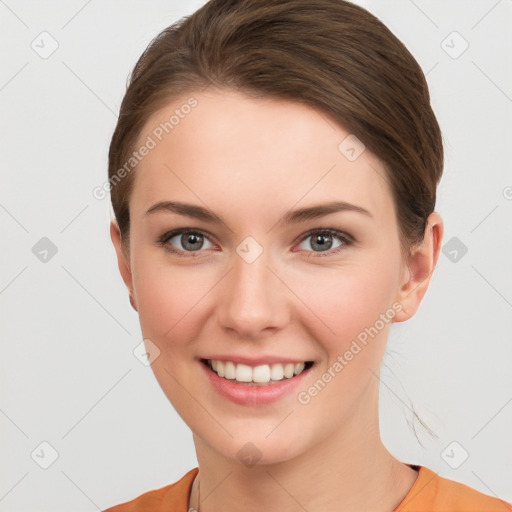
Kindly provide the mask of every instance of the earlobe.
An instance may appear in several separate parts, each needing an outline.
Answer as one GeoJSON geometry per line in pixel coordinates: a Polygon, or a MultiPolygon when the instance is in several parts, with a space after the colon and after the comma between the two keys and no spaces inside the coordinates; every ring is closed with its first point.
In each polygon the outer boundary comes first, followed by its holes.
{"type": "Polygon", "coordinates": [[[444,230],[442,218],[438,213],[434,212],[428,217],[423,240],[418,246],[413,247],[406,266],[403,273],[403,279],[398,293],[397,300],[402,306],[402,310],[395,316],[394,321],[399,322],[407,320],[415,314],[428,288],[431,278],[439,257],[444,230]]]}
{"type": "Polygon", "coordinates": [[[122,278],[128,290],[130,303],[135,310],[138,311],[138,307],[135,298],[133,286],[132,272],[131,272],[129,256],[127,252],[126,248],[123,244],[121,233],[117,222],[115,219],[111,221],[110,230],[111,239],[116,252],[119,270],[122,278]]]}

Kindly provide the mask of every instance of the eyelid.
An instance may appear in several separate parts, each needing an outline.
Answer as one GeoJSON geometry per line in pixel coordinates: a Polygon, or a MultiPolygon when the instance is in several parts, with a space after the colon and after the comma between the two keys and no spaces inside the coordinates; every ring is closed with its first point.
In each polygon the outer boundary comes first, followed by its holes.
{"type": "Polygon", "coordinates": [[[171,230],[163,234],[159,239],[160,241],[167,240],[184,233],[188,233],[199,234],[212,241],[215,237],[206,230],[198,228],[190,228],[184,227],[186,228],[179,228],[171,230]]]}
{"type": "Polygon", "coordinates": [[[183,234],[184,233],[189,233],[201,235],[209,241],[213,245],[218,245],[214,240],[215,237],[205,230],[197,228],[188,228],[179,228],[166,232],[157,240],[157,244],[163,247],[167,251],[178,256],[190,257],[194,257],[205,251],[204,250],[192,251],[183,251],[172,246],[168,243],[171,239],[183,234]]]}
{"type": "MultiPolygon", "coordinates": [[[[338,229],[325,227],[327,228],[314,228],[305,233],[301,234],[296,240],[300,243],[315,234],[327,234],[339,239],[342,243],[339,247],[329,250],[316,252],[311,250],[307,251],[303,251],[315,256],[312,257],[326,257],[336,255],[341,251],[355,243],[355,238],[345,232],[338,229]]],[[[300,250],[293,252],[302,252],[300,250]]]]}
{"type": "Polygon", "coordinates": [[[338,229],[325,227],[326,228],[315,228],[308,231],[300,235],[296,240],[301,241],[305,239],[314,234],[324,234],[326,233],[339,238],[343,241],[347,243],[354,243],[355,241],[354,237],[345,232],[338,229]]]}
{"type": "MultiPolygon", "coordinates": [[[[328,234],[339,239],[342,243],[341,246],[331,250],[315,252],[316,251],[307,251],[301,250],[292,252],[307,252],[317,257],[327,256],[336,254],[341,250],[355,243],[355,239],[349,234],[343,231],[334,228],[325,227],[321,228],[314,228],[300,235],[294,241],[294,246],[315,234],[328,234]]],[[[207,251],[201,250],[195,251],[184,251],[168,245],[168,241],[173,238],[184,233],[198,234],[205,237],[208,241],[214,245],[219,245],[215,242],[215,238],[207,230],[196,228],[178,228],[165,233],[158,239],[157,243],[162,246],[169,252],[179,256],[189,257],[193,257],[207,251]]]]}

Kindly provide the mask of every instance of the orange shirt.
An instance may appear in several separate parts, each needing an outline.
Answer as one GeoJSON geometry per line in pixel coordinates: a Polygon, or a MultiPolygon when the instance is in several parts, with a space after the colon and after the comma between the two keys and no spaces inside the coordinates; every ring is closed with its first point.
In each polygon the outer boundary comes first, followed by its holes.
{"type": "MultiPolygon", "coordinates": [[[[419,472],[418,478],[406,496],[393,512],[503,512],[512,511],[512,505],[497,498],[486,495],[463,484],[441,477],[431,470],[423,466],[411,466],[419,472]]],[[[156,490],[150,491],[131,501],[110,508],[103,512],[188,512],[188,501],[193,481],[199,470],[197,466],[183,476],[179,481],[156,490]]]]}

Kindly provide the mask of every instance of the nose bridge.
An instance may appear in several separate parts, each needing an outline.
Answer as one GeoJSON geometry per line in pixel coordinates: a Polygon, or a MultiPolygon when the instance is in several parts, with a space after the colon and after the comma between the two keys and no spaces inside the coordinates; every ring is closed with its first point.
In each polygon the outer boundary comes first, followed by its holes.
{"type": "Polygon", "coordinates": [[[244,337],[258,337],[263,330],[281,327],[286,321],[286,304],[281,283],[269,268],[271,266],[270,253],[255,246],[253,241],[249,240],[246,243],[242,242],[237,249],[237,253],[233,255],[233,267],[227,278],[219,307],[219,317],[223,328],[229,328],[237,331],[244,337]]]}

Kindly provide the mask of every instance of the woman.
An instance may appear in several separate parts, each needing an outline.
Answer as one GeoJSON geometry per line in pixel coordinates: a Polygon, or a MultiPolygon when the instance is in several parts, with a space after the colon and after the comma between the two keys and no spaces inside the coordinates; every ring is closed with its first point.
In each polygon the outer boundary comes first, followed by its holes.
{"type": "Polygon", "coordinates": [[[148,47],[134,69],[109,150],[109,180],[114,211],[111,234],[132,306],[138,311],[149,362],[165,394],[192,431],[199,465],[176,483],[145,494],[108,511],[314,511],[511,510],[510,504],[441,477],[425,467],[408,464],[393,458],[380,439],[378,414],[379,372],[391,323],[409,320],[419,307],[438,259],[443,233],[443,221],[435,209],[436,190],[443,168],[442,140],[422,71],[407,49],[379,20],[361,8],[341,0],[287,1],[212,0],[192,15],[163,31],[148,47]]]}

